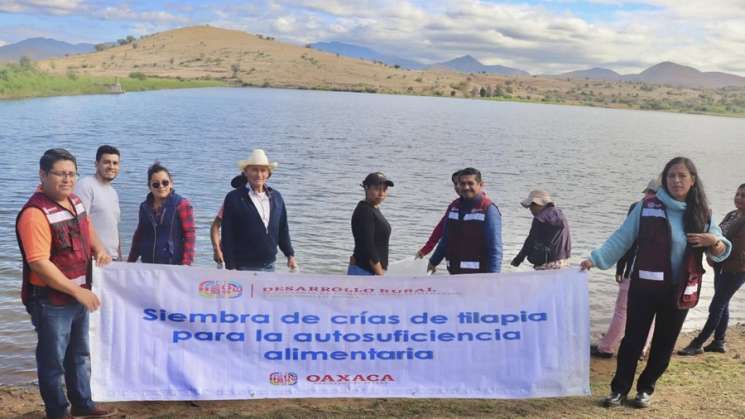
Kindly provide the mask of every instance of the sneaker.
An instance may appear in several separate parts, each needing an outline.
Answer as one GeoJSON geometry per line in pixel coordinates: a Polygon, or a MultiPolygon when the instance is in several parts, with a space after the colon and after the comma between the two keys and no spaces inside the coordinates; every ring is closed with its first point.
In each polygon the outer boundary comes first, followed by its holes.
{"type": "Polygon", "coordinates": [[[644,392],[638,392],[636,396],[630,403],[633,407],[640,408],[646,408],[650,406],[651,400],[651,394],[644,392]]]}
{"type": "Polygon", "coordinates": [[[677,352],[678,355],[685,356],[693,356],[701,354],[704,352],[700,345],[698,345],[692,342],[692,343],[677,352]]]}
{"type": "Polygon", "coordinates": [[[602,400],[602,405],[607,408],[617,407],[622,405],[626,398],[624,394],[615,392],[612,392],[602,400]]]}
{"type": "Polygon", "coordinates": [[[97,407],[87,410],[77,409],[73,407],[71,410],[72,417],[77,418],[94,418],[109,417],[117,414],[117,410],[107,410],[97,407]]]}
{"type": "Polygon", "coordinates": [[[710,343],[710,344],[703,347],[703,351],[705,352],[709,352],[726,353],[727,351],[726,346],[724,341],[715,340],[710,343]]]}
{"type": "Polygon", "coordinates": [[[593,357],[608,359],[608,358],[612,358],[614,354],[610,352],[606,352],[600,351],[597,345],[591,345],[590,350],[590,355],[593,357]]]}

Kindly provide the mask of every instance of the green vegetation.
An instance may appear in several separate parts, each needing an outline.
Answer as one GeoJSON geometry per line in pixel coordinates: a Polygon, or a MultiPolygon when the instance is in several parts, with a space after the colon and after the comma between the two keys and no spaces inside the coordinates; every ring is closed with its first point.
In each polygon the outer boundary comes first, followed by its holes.
{"type": "MultiPolygon", "coordinates": [[[[74,68],[68,68],[66,75],[57,75],[44,72],[37,69],[29,62],[22,59],[20,64],[11,64],[0,67],[0,99],[7,99],[67,95],[97,94],[108,93],[110,90],[109,86],[117,81],[115,77],[96,77],[77,73],[74,68]]],[[[226,82],[218,80],[185,80],[147,77],[142,73],[132,73],[137,74],[137,78],[123,78],[117,79],[125,92],[165,89],[227,86],[226,82]]]]}

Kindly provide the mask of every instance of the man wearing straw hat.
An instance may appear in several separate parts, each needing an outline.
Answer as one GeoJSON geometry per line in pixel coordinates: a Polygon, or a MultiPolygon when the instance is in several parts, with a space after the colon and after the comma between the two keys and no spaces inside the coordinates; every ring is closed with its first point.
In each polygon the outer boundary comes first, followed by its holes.
{"type": "Polygon", "coordinates": [[[292,271],[297,268],[289,232],[285,203],[280,192],[266,185],[278,163],[270,162],[263,149],[254,149],[247,160],[238,161],[238,166],[247,180],[245,186],[241,184],[232,191],[227,194],[223,206],[223,218],[221,230],[221,243],[226,269],[262,271],[273,271],[278,247],[287,258],[287,265],[292,271]]]}

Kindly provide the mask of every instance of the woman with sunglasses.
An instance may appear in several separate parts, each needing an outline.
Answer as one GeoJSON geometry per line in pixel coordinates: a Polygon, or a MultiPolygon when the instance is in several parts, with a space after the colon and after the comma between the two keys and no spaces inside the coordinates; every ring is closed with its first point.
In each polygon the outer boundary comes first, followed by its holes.
{"type": "Polygon", "coordinates": [[[193,212],[192,206],[188,200],[175,193],[173,180],[168,169],[156,162],[148,170],[148,185],[150,190],[144,202],[140,205],[138,226],[134,234],[128,261],[135,262],[139,258],[145,263],[151,263],[181,265],[191,265],[194,258],[195,240],[195,232],[193,212]]]}

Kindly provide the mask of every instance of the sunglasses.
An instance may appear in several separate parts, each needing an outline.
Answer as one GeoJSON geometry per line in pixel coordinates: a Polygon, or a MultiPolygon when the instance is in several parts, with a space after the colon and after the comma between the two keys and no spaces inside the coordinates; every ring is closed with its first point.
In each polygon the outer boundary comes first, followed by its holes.
{"type": "Polygon", "coordinates": [[[164,188],[168,187],[170,183],[170,181],[168,180],[164,180],[160,182],[153,182],[151,185],[152,188],[157,189],[161,188],[161,186],[164,188]]]}

